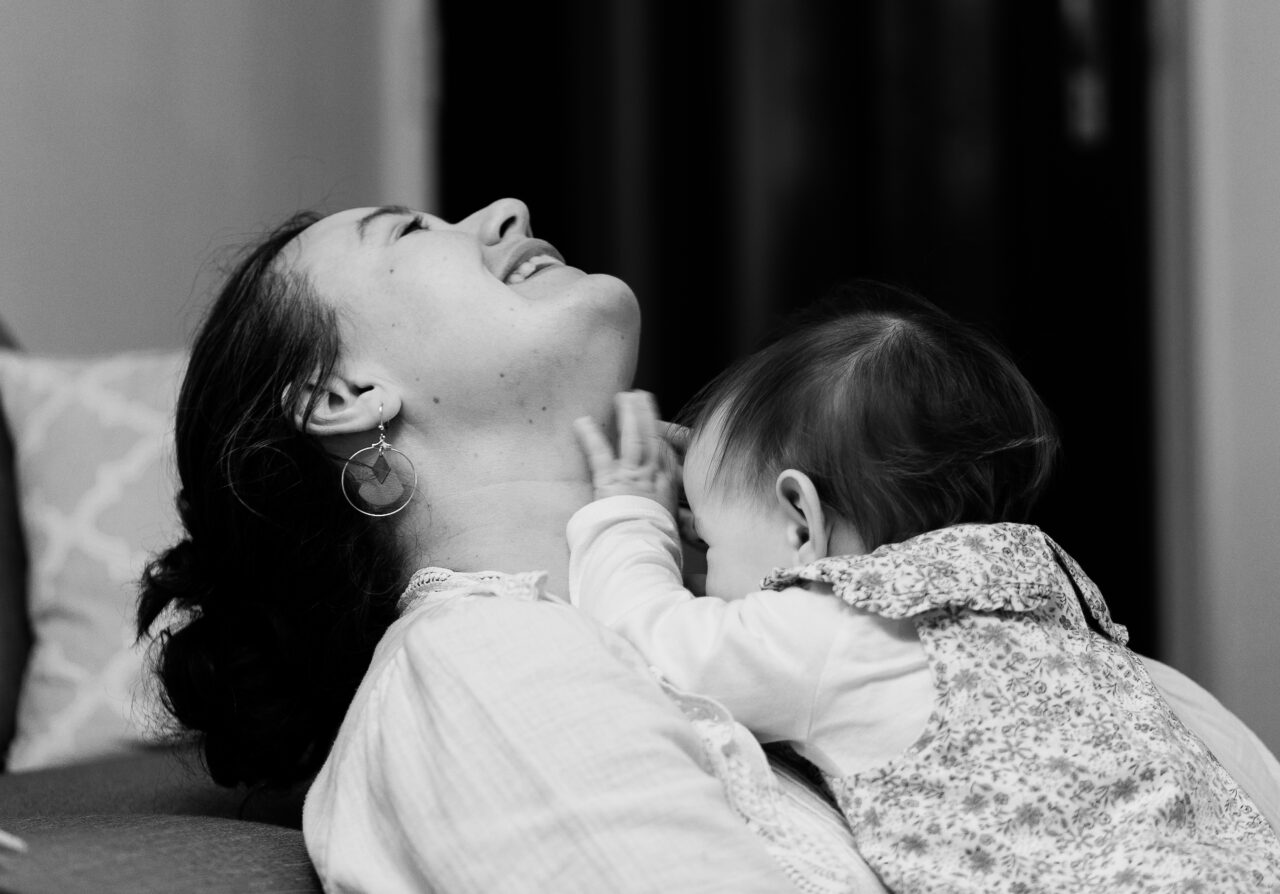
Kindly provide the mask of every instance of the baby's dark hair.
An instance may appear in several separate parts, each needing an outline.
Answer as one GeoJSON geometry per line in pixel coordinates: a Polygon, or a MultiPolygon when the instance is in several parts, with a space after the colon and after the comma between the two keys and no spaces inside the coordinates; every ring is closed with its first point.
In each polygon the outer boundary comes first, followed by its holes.
{"type": "Polygon", "coordinates": [[[791,467],[810,475],[825,506],[854,526],[868,549],[962,522],[1023,521],[1049,479],[1059,443],[1051,415],[1028,381],[993,339],[952,317],[918,295],[896,286],[861,280],[838,287],[826,299],[792,319],[774,341],[723,372],[699,392],[680,416],[696,435],[714,421],[721,424],[712,475],[770,500],[778,472],[791,467]]]}

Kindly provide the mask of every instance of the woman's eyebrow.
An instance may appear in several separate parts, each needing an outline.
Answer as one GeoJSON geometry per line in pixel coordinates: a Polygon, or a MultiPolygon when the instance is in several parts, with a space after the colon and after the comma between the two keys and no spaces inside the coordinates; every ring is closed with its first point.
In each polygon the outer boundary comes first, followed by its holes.
{"type": "Polygon", "coordinates": [[[401,205],[388,205],[377,208],[359,220],[356,225],[358,237],[363,241],[366,235],[368,227],[373,221],[382,216],[389,215],[410,215],[414,213],[411,208],[401,205]]]}

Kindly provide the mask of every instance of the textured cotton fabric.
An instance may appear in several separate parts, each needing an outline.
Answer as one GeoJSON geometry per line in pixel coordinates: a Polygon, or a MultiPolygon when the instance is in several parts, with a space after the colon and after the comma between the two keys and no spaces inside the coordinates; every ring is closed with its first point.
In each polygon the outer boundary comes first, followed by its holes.
{"type": "Polygon", "coordinates": [[[1280,834],[1280,762],[1252,730],[1207,691],[1177,670],[1147,657],[1141,657],[1142,662],[1153,682],[1182,722],[1200,738],[1229,773],[1251,797],[1276,832],[1280,834]]]}
{"type": "Polygon", "coordinates": [[[305,802],[303,825],[307,847],[328,892],[564,892],[882,892],[841,832],[819,842],[833,824],[809,803],[796,810],[795,779],[775,782],[751,737],[730,731],[714,705],[690,696],[693,724],[629,645],[572,607],[543,593],[538,575],[458,574],[432,568],[418,574],[403,601],[404,613],[383,638],[332,749],[305,802]],[[754,813],[749,822],[728,803],[754,813]]]}
{"type": "Polygon", "coordinates": [[[878,768],[828,780],[853,828],[860,851],[892,890],[928,892],[1020,892],[1040,890],[1219,891],[1280,890],[1280,840],[1256,806],[1202,743],[1179,721],[1126,644],[1127,632],[1112,621],[1101,594],[1075,563],[1034,526],[1001,524],[954,526],[881,548],[866,556],[830,558],[770,576],[764,585],[781,589],[811,580],[830,585],[841,600],[860,611],[915,622],[936,681],[937,701],[925,734],[898,758],[878,768]]]}

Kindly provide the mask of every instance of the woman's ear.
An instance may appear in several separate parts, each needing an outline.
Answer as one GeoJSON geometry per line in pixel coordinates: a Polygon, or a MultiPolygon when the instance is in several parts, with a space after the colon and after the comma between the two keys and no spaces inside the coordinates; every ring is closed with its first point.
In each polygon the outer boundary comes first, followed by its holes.
{"type": "Polygon", "coordinates": [[[807,564],[828,556],[830,531],[821,501],[814,485],[808,475],[795,469],[786,469],[779,474],[775,484],[775,494],[787,518],[787,534],[789,546],[795,551],[795,560],[797,565],[807,564]]]}
{"type": "Polygon", "coordinates": [[[380,383],[361,381],[335,370],[326,380],[313,379],[300,388],[286,391],[282,398],[282,404],[297,428],[315,436],[341,435],[368,431],[377,428],[380,421],[388,421],[400,413],[401,405],[398,393],[380,383]],[[309,417],[305,413],[314,397],[315,405],[309,417]]]}

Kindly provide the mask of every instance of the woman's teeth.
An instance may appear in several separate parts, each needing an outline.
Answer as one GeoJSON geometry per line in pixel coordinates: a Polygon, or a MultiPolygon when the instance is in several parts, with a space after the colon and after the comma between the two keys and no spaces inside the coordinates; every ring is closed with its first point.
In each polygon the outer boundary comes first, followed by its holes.
{"type": "Polygon", "coordinates": [[[537,255],[526,260],[509,275],[506,280],[506,284],[517,284],[523,282],[540,269],[562,263],[556,258],[549,255],[537,255]]]}

